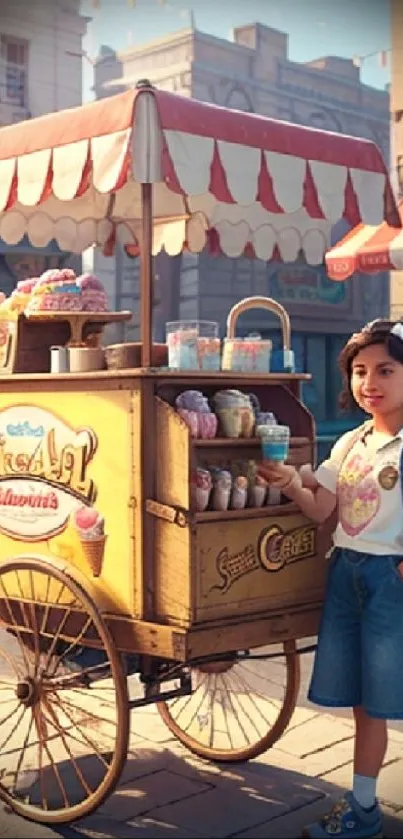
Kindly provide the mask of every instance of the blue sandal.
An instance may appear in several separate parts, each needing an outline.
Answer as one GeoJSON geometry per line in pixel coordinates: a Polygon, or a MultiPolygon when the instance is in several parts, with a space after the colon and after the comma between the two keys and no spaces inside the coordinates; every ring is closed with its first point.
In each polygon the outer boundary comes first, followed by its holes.
{"type": "Polygon", "coordinates": [[[382,839],[382,816],[377,802],[370,811],[362,809],[350,791],[338,802],[334,806],[331,811],[319,821],[310,825],[304,829],[302,836],[308,839],[329,839],[329,837],[337,837],[337,839],[382,839]]]}

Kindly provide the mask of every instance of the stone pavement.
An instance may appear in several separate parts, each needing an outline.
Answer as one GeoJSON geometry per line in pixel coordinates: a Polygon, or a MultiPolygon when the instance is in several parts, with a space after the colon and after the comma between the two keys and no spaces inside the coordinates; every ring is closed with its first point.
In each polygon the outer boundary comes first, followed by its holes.
{"type": "MultiPolygon", "coordinates": [[[[26,822],[15,816],[0,810],[0,837],[19,839],[46,839],[59,836],[74,839],[120,837],[147,839],[181,839],[187,837],[258,839],[273,837],[299,837],[304,825],[324,813],[333,799],[351,782],[353,731],[349,718],[323,713],[302,703],[296,710],[288,729],[276,746],[261,757],[247,764],[212,765],[193,756],[174,740],[153,706],[132,712],[132,731],[129,756],[119,787],[98,811],[80,822],[67,827],[51,828],[26,822]]],[[[379,793],[386,814],[385,837],[403,837],[403,732],[398,727],[391,729],[389,749],[379,786],[379,793]]]]}

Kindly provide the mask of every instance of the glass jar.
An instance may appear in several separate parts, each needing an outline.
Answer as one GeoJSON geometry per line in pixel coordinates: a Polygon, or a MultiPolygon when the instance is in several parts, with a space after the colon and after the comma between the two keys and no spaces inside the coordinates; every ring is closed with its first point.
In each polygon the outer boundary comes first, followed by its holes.
{"type": "Polygon", "coordinates": [[[167,322],[166,327],[166,339],[168,347],[168,364],[171,369],[216,371],[220,369],[220,354],[221,344],[219,336],[219,324],[215,322],[203,321],[183,321],[167,322]]]}

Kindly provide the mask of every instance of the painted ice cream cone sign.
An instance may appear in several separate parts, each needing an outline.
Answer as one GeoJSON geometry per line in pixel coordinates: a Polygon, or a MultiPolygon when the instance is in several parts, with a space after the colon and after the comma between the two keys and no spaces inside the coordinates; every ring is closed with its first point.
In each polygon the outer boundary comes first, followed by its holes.
{"type": "MultiPolygon", "coordinates": [[[[132,470],[127,468],[127,458],[131,443],[127,420],[130,401],[126,394],[104,391],[53,392],[52,388],[41,391],[39,385],[25,400],[18,395],[0,392],[0,552],[3,557],[36,555],[72,568],[96,585],[106,609],[117,601],[125,614],[133,608],[134,595],[130,582],[132,554],[131,530],[135,517],[121,501],[122,497],[129,497],[132,491],[132,470]],[[116,446],[116,440],[124,441],[121,446],[116,446]]],[[[67,593],[62,596],[69,602],[67,593]]]]}
{"type": "Polygon", "coordinates": [[[73,521],[79,536],[82,550],[86,560],[94,576],[99,576],[102,570],[102,566],[104,554],[106,539],[104,532],[104,519],[94,508],[83,506],[73,513],[73,521]]]}
{"type": "Polygon", "coordinates": [[[14,539],[30,542],[39,542],[50,539],[65,530],[71,514],[84,504],[90,506],[95,501],[96,487],[88,473],[97,445],[96,435],[91,428],[80,427],[75,428],[54,413],[34,405],[14,405],[0,410],[0,531],[14,539]]]}

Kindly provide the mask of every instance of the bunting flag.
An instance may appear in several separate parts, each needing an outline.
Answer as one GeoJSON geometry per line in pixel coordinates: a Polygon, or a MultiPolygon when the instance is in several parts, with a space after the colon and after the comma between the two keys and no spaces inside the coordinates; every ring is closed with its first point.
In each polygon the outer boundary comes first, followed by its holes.
{"type": "MultiPolygon", "coordinates": [[[[100,5],[100,0],[92,0],[92,5],[94,9],[99,9],[100,5]]],[[[127,0],[127,5],[131,8],[135,8],[136,2],[136,0],[127,0]]]]}
{"type": "Polygon", "coordinates": [[[360,69],[365,61],[370,58],[373,58],[377,57],[380,67],[384,69],[388,67],[389,61],[389,53],[391,52],[391,48],[377,52],[375,52],[360,56],[361,55],[355,55],[351,58],[353,65],[360,69]]]}
{"type": "MultiPolygon", "coordinates": [[[[95,9],[99,9],[101,4],[101,0],[92,0],[92,7],[95,9]]],[[[127,4],[129,7],[134,9],[136,6],[136,0],[126,0],[127,4]]],[[[167,1],[168,0],[157,0],[158,4],[158,5],[162,6],[166,5],[167,1]]]]}
{"type": "Polygon", "coordinates": [[[384,50],[379,53],[379,63],[382,68],[386,68],[388,65],[388,50],[384,50]]]}

